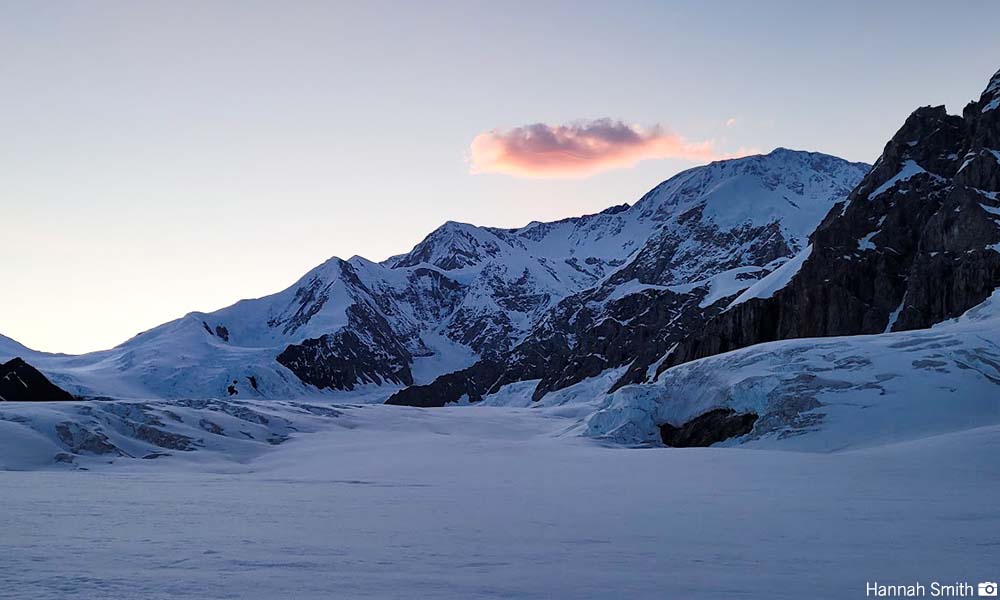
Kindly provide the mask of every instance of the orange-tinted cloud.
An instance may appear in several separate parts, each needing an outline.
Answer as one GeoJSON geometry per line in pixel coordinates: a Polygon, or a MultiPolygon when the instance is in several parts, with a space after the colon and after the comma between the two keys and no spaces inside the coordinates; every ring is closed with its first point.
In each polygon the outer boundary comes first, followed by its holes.
{"type": "Polygon", "coordinates": [[[631,167],[641,160],[674,158],[702,162],[728,157],[716,152],[713,141],[692,142],[659,126],[644,128],[609,119],[599,119],[563,125],[532,124],[504,131],[495,130],[477,135],[472,142],[470,160],[472,173],[499,173],[521,177],[584,177],[611,169],[631,167]]]}

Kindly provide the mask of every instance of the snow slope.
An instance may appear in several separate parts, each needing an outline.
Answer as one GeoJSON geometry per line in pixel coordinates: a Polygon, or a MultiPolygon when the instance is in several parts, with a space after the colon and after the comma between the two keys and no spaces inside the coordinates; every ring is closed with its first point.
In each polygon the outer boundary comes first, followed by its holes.
{"type": "MultiPolygon", "coordinates": [[[[1000,428],[992,426],[902,444],[831,454],[714,448],[679,450],[613,448],[562,433],[572,420],[533,410],[479,406],[432,410],[371,406],[343,409],[312,424],[319,430],[255,452],[233,450],[232,461],[203,449],[197,462],[176,454],[154,460],[117,459],[113,466],[94,459],[88,471],[49,470],[0,473],[0,550],[5,558],[0,574],[0,596],[39,598],[400,598],[592,598],[779,599],[863,597],[868,579],[885,583],[979,581],[996,579],[995,544],[1000,521],[995,504],[1000,488],[1000,428]]],[[[31,419],[39,406],[3,407],[31,419]]],[[[299,410],[278,407],[297,424],[305,420],[299,410]]]]}
{"type": "Polygon", "coordinates": [[[303,598],[550,598],[656,597],[781,599],[863,597],[866,583],[991,581],[996,568],[993,547],[1000,525],[994,501],[1000,490],[1000,399],[1000,292],[964,315],[928,330],[846,338],[791,340],[740,350],[668,369],[655,384],[627,386],[606,399],[598,391],[619,375],[612,370],[530,402],[530,381],[511,384],[478,405],[434,409],[260,400],[178,401],[98,401],[0,405],[0,550],[7,558],[0,588],[34,598],[269,598],[277,596],[303,598]],[[666,449],[652,446],[657,422],[686,419],[718,405],[758,411],[771,428],[714,448],[666,449]]]}

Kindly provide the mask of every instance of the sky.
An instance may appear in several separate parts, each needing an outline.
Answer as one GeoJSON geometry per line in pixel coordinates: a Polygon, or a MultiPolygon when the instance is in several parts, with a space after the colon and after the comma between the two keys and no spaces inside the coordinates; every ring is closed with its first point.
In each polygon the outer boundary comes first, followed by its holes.
{"type": "Polygon", "coordinates": [[[137,333],[195,310],[209,311],[281,290],[330,256],[382,259],[408,250],[445,220],[506,227],[588,213],[635,199],[679,170],[714,160],[789,146],[871,163],[908,114],[919,105],[944,104],[954,113],[979,94],[1000,63],[1000,3],[837,2],[382,2],[124,1],[0,2],[0,332],[38,350],[77,353],[112,347],[137,333]]]}

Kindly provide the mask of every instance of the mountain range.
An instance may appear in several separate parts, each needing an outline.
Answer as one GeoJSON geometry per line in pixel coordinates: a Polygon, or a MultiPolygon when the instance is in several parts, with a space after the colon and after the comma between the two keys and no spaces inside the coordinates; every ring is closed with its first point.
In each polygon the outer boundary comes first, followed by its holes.
{"type": "MultiPolygon", "coordinates": [[[[0,356],[20,356],[48,375],[55,383],[77,395],[128,398],[252,397],[289,398],[323,395],[382,399],[407,387],[419,394],[422,386],[482,365],[503,365],[503,381],[520,381],[550,367],[553,374],[539,390],[564,386],[640,355],[647,361],[653,344],[661,346],[718,311],[724,302],[782,264],[804,246],[806,237],[833,205],[848,194],[870,167],[820,154],[779,149],[767,155],[718,162],[684,171],[659,185],[632,205],[614,206],[596,214],[507,230],[450,222],[435,230],[408,253],[377,263],[356,256],[346,260],[334,257],[310,271],[291,287],[272,296],[242,301],[213,313],[195,312],[140,334],[113,349],[77,356],[52,355],[31,351],[8,339],[0,340],[0,356]],[[543,347],[546,361],[531,361],[543,347]]],[[[433,403],[460,400],[453,393],[433,403]]],[[[466,390],[473,399],[487,390],[466,390]]]]}
{"type": "Polygon", "coordinates": [[[0,336],[0,360],[21,357],[66,391],[85,397],[176,399],[227,397],[278,399],[325,397],[426,407],[467,402],[544,406],[571,402],[588,404],[580,431],[620,442],[680,444],[795,438],[823,427],[847,427],[839,440],[863,435],[862,421],[900,438],[1000,419],[1000,406],[993,400],[1000,375],[1000,71],[958,117],[942,107],[920,107],[908,117],[872,167],[821,154],[783,149],[688,169],[660,184],[632,205],[613,206],[596,214],[505,230],[450,222],[435,230],[409,252],[377,263],[358,257],[327,260],[284,291],[210,313],[195,312],[141,334],[112,349],[79,356],[44,354],[0,336]]]}

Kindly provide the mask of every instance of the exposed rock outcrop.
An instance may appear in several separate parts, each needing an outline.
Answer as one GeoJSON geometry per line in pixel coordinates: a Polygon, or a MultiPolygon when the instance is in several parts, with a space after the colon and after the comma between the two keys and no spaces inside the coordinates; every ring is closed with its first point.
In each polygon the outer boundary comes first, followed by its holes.
{"type": "Polygon", "coordinates": [[[480,361],[468,368],[438,377],[431,384],[410,386],[393,394],[385,404],[427,408],[444,406],[451,403],[457,403],[462,401],[477,402],[482,399],[483,390],[489,390],[500,374],[500,366],[496,362],[486,360],[480,361]]]}
{"type": "Polygon", "coordinates": [[[66,401],[75,399],[72,395],[49,381],[43,374],[20,358],[14,358],[0,366],[0,401],[19,402],[66,401]]]}
{"type": "Polygon", "coordinates": [[[751,432],[759,416],[753,413],[738,414],[733,409],[719,408],[707,412],[679,426],[666,423],[660,425],[660,434],[662,443],[671,447],[707,447],[734,437],[745,435],[751,432]]]}
{"type": "Polygon", "coordinates": [[[112,443],[104,433],[83,427],[73,422],[67,421],[59,423],[55,426],[56,434],[60,442],[73,454],[94,454],[98,455],[111,454],[121,456],[126,455],[112,443]]]}
{"type": "Polygon", "coordinates": [[[410,367],[412,356],[396,337],[384,317],[366,305],[355,304],[347,308],[350,327],[315,339],[308,339],[299,344],[288,346],[277,358],[278,362],[287,367],[302,380],[319,388],[351,390],[358,384],[370,383],[379,384],[386,382],[408,385],[414,383],[410,367]]]}

